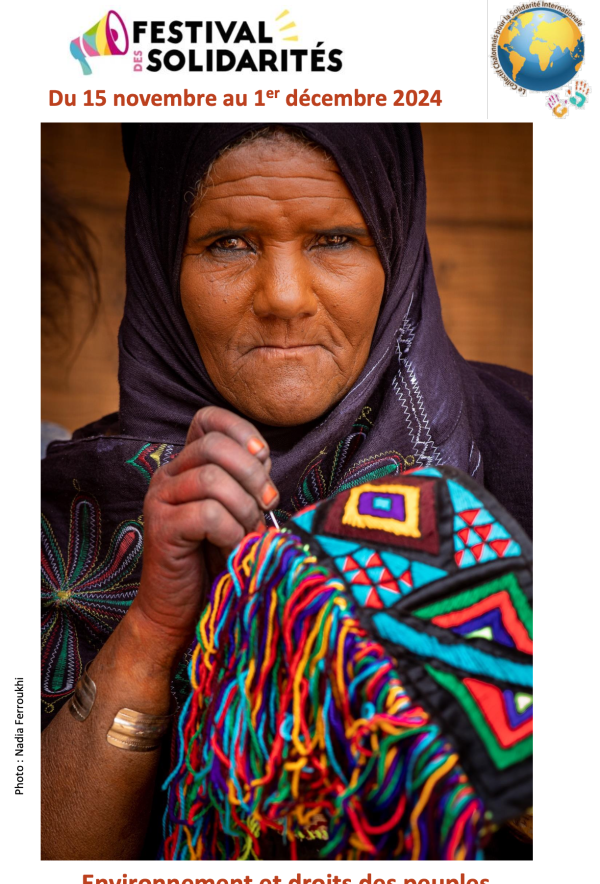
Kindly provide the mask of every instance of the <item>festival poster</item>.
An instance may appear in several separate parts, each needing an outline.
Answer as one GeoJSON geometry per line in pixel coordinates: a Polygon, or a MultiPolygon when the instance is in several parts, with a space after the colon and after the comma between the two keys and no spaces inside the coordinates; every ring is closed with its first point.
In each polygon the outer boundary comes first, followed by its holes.
{"type": "Polygon", "coordinates": [[[471,0],[338,5],[124,0],[116,7],[69,1],[10,7],[4,56],[3,190],[5,439],[11,439],[2,512],[7,605],[2,769],[6,864],[10,879],[101,884],[506,884],[593,873],[594,775],[585,751],[593,710],[559,733],[559,712],[589,707],[593,669],[594,572],[581,552],[593,548],[596,310],[597,5],[471,0]],[[41,515],[41,594],[36,541],[25,527],[41,515]],[[541,694],[533,739],[533,680],[541,694]],[[533,622],[542,664],[533,668],[533,622]],[[538,557],[534,617],[533,533],[538,557]],[[586,617],[571,616],[579,592],[586,617]]]}

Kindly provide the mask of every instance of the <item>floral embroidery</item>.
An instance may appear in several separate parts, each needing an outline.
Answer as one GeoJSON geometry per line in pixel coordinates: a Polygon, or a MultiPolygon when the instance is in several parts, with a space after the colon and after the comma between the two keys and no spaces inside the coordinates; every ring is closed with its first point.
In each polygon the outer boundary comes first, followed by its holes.
{"type": "MultiPolygon", "coordinates": [[[[42,515],[42,699],[51,701],[65,697],[73,691],[83,667],[79,638],[83,631],[95,647],[99,647],[125,614],[137,591],[137,583],[127,583],[141,556],[143,540],[141,523],[133,520],[123,522],[114,530],[106,557],[99,562],[101,542],[101,515],[99,505],[93,497],[79,493],[71,504],[67,558],[66,563],[49,521],[42,515]]],[[[52,705],[47,703],[47,711],[52,711],[52,705]]]]}

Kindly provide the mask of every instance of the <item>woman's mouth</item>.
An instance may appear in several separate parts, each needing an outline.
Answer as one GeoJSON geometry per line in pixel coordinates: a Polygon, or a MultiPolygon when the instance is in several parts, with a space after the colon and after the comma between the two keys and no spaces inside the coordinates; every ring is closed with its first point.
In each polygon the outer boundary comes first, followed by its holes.
{"type": "Polygon", "coordinates": [[[282,344],[280,345],[261,345],[253,348],[253,351],[262,356],[268,358],[281,359],[302,358],[307,356],[310,352],[321,348],[321,345],[309,344],[282,344]]]}

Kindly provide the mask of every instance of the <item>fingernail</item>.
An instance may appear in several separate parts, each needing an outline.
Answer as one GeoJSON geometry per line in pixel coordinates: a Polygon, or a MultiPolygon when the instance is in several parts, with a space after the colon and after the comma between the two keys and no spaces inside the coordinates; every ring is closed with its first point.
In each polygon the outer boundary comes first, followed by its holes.
{"type": "Polygon", "coordinates": [[[262,502],[264,507],[267,508],[274,502],[278,495],[277,490],[273,486],[268,484],[262,494],[262,502]]]}
{"type": "Polygon", "coordinates": [[[255,437],[251,437],[247,443],[247,447],[249,451],[252,455],[258,454],[265,447],[263,442],[259,438],[255,437]]]}

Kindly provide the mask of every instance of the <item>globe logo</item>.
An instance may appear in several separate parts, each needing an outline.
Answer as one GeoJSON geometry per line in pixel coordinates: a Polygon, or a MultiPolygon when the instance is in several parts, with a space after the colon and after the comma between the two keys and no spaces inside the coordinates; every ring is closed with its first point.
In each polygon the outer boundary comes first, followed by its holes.
{"type": "Polygon", "coordinates": [[[570,17],[559,11],[540,7],[513,16],[506,24],[498,37],[497,50],[498,61],[507,77],[523,89],[535,91],[549,91],[562,87],[577,75],[582,64],[584,55],[584,43],[580,30],[570,17]]]}

